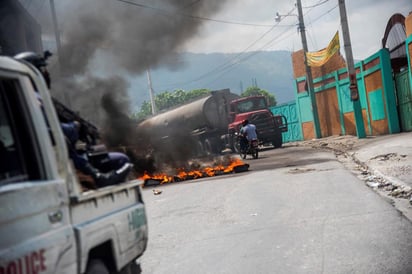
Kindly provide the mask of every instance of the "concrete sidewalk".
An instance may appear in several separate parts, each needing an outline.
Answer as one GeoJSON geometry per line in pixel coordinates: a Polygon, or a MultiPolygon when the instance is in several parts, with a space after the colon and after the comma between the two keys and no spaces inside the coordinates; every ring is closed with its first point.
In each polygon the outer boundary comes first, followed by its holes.
{"type": "Polygon", "coordinates": [[[386,198],[412,222],[412,132],[403,133],[380,136],[368,137],[360,139],[355,136],[334,136],[312,140],[293,143],[290,145],[305,146],[310,146],[320,148],[331,149],[339,153],[344,153],[352,159],[359,167],[359,177],[370,187],[386,198]]]}
{"type": "Polygon", "coordinates": [[[412,185],[412,132],[407,133],[402,133],[370,138],[359,143],[352,155],[361,162],[367,165],[372,172],[383,177],[387,180],[392,182],[396,185],[402,185],[411,189],[412,185]]]}

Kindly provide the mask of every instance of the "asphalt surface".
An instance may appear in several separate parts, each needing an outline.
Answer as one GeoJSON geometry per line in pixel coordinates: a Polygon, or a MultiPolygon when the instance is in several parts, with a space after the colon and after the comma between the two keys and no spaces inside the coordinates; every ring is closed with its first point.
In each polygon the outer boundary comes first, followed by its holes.
{"type": "MultiPolygon", "coordinates": [[[[346,154],[348,159],[359,151],[377,139],[360,140],[346,135],[296,144],[286,144],[284,149],[262,151],[262,158],[246,160],[250,165],[250,172],[162,185],[152,188],[144,188],[143,193],[149,220],[149,246],[141,260],[143,273],[283,273],[412,273],[411,253],[412,247],[412,224],[389,203],[372,190],[367,183],[363,184],[352,171],[341,164],[339,158],[346,154]],[[336,153],[308,147],[298,147],[302,145],[334,149],[336,153]],[[154,190],[161,190],[157,195],[154,190]]],[[[359,164],[358,176],[374,177],[368,167],[359,164]]]]}

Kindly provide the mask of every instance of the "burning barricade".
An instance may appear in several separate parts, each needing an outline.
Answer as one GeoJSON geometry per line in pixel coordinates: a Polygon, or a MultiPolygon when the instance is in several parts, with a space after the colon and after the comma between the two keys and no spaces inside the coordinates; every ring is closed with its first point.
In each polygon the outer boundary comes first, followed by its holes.
{"type": "Polygon", "coordinates": [[[143,186],[150,186],[163,184],[167,183],[178,182],[202,178],[242,172],[249,170],[249,164],[244,163],[241,159],[237,158],[229,157],[225,157],[220,159],[215,159],[215,163],[208,165],[193,164],[189,165],[193,168],[180,168],[173,171],[173,170],[166,172],[151,174],[146,172],[140,179],[144,180],[143,186]]]}

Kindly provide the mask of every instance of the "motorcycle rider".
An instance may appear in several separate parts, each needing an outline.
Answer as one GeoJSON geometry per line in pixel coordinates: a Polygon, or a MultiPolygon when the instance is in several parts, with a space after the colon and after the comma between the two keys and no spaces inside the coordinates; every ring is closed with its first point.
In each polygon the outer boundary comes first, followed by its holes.
{"type": "Polygon", "coordinates": [[[243,137],[241,140],[240,144],[242,151],[245,149],[247,149],[247,147],[250,141],[258,139],[257,138],[256,126],[248,121],[248,119],[245,119],[242,123],[242,128],[240,129],[240,133],[243,137]]]}
{"type": "MultiPolygon", "coordinates": [[[[105,161],[102,162],[100,166],[94,166],[90,163],[86,153],[82,153],[76,149],[76,143],[79,138],[80,125],[78,121],[72,121],[68,122],[61,122],[62,130],[65,136],[69,154],[69,156],[72,160],[74,165],[77,170],[84,174],[92,177],[97,187],[102,187],[119,183],[124,181],[131,170],[133,166],[130,162],[129,157],[123,153],[115,152],[108,152],[105,161]]],[[[51,52],[47,51],[42,55],[31,52],[25,52],[18,54],[13,58],[30,64],[40,71],[43,76],[49,90],[51,86],[51,82],[47,68],[47,64],[46,59],[51,56],[51,52]]],[[[36,92],[37,97],[41,103],[40,95],[36,92]]]]}

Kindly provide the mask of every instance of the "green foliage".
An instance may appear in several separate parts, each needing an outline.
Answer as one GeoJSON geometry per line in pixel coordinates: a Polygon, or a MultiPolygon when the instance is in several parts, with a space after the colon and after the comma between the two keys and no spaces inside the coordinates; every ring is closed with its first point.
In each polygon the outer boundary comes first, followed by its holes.
{"type": "MultiPolygon", "coordinates": [[[[155,98],[155,104],[158,112],[172,108],[183,104],[191,101],[197,98],[202,97],[209,94],[211,92],[207,89],[199,89],[186,92],[180,89],[173,92],[166,91],[156,95],[155,98]]],[[[132,117],[138,119],[143,119],[151,115],[152,113],[151,103],[146,101],[145,100],[142,104],[139,112],[133,114],[132,117]]]]}
{"type": "Polygon", "coordinates": [[[277,102],[275,96],[271,94],[267,91],[259,88],[260,87],[251,86],[253,87],[249,87],[243,92],[242,92],[240,96],[243,97],[258,95],[263,95],[267,98],[268,102],[268,106],[276,106],[277,104],[277,102]]]}

